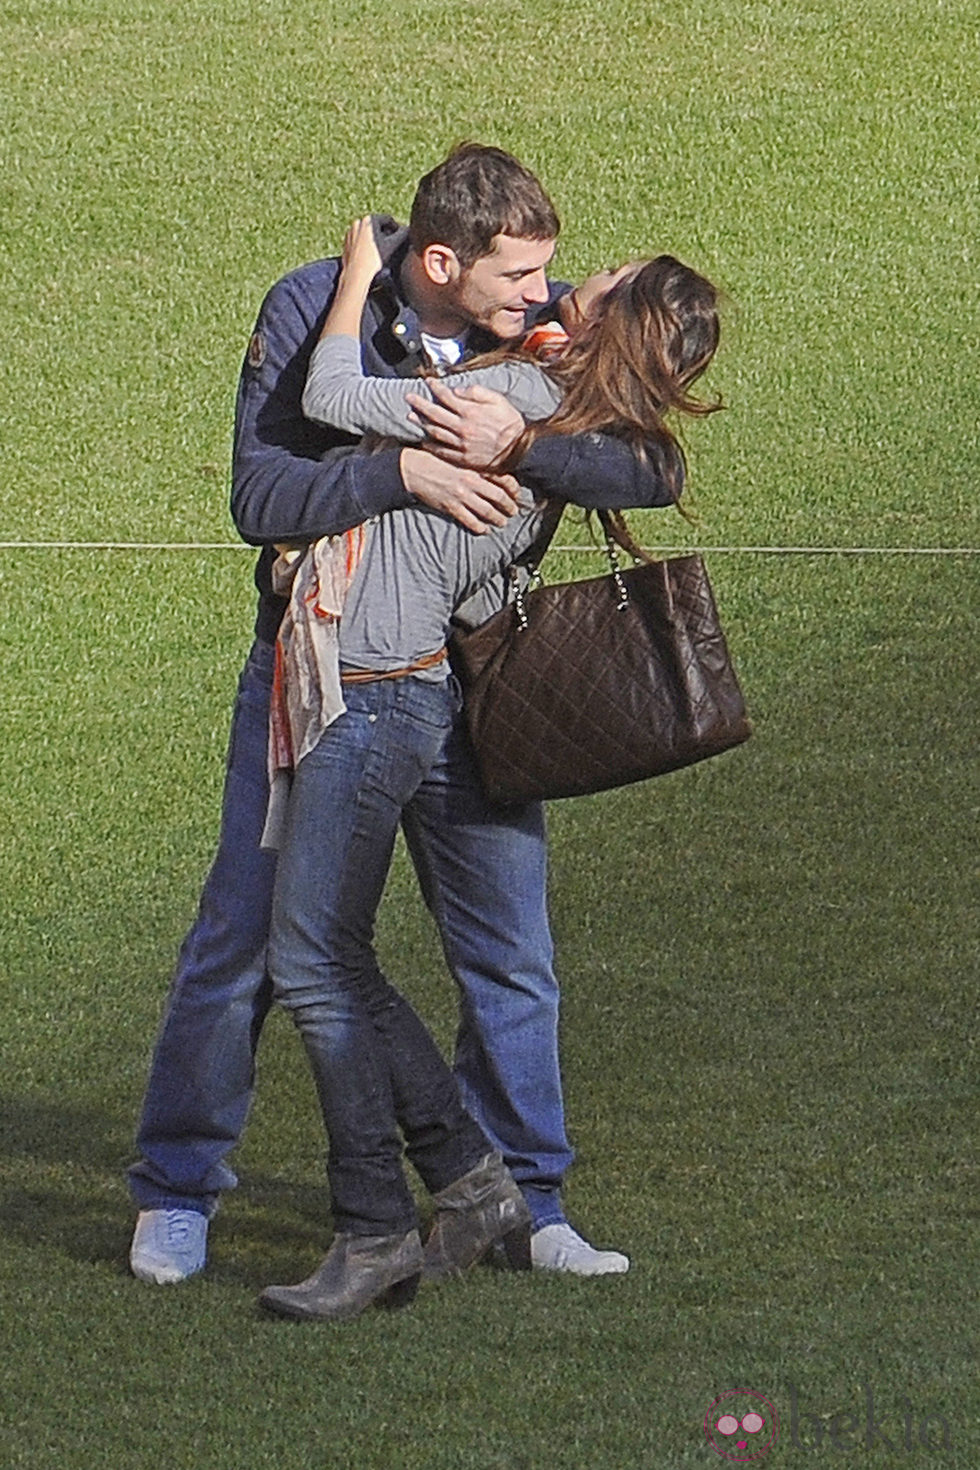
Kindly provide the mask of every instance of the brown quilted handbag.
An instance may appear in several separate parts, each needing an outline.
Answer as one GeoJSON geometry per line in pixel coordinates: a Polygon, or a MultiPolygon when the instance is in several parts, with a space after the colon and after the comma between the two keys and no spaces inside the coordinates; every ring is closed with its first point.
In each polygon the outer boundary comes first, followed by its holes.
{"type": "Polygon", "coordinates": [[[704,564],[696,554],[636,566],[594,579],[540,587],[522,596],[473,631],[454,633],[451,645],[453,665],[463,689],[466,717],[484,791],[495,805],[581,795],[643,780],[708,758],[747,740],[751,731],[704,564]]]}

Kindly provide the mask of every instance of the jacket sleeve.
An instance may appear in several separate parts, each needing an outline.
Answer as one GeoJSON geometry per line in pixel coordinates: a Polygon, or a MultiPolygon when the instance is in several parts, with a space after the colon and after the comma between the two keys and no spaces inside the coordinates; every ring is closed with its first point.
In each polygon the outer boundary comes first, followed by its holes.
{"type": "Polygon", "coordinates": [[[241,537],[252,544],[309,539],[341,532],[377,514],[413,503],[400,476],[398,447],[374,454],[361,452],[352,437],[310,423],[302,414],[301,401],[308,363],[337,274],[337,262],[325,261],[292,273],[271,289],[263,303],[239,382],[236,411],[231,510],[241,537]]]}
{"type": "Polygon", "coordinates": [[[559,498],[589,509],[621,509],[668,506],[676,503],[684,484],[684,467],[681,455],[654,443],[648,444],[646,458],[641,458],[626,441],[605,433],[588,433],[574,436],[542,435],[532,445],[516,470],[520,480],[538,493],[559,498]]]}

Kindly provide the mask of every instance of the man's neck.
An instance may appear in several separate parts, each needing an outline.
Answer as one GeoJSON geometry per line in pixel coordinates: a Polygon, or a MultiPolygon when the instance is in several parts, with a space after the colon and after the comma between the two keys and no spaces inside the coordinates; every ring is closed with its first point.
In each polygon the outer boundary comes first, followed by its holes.
{"type": "Polygon", "coordinates": [[[446,338],[461,338],[468,329],[469,323],[459,313],[447,305],[438,287],[426,275],[419,256],[409,251],[401,268],[401,284],[406,300],[417,314],[421,330],[430,336],[446,338]]]}

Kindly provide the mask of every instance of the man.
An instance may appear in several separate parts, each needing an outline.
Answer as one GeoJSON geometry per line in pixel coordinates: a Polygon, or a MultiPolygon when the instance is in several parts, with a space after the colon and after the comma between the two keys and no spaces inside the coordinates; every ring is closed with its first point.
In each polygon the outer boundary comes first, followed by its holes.
{"type": "MultiPolygon", "coordinates": [[[[195,924],[184,942],[152,1064],[138,1137],[141,1159],[130,1171],[131,1192],[140,1211],[129,1261],[137,1277],[161,1284],[183,1280],[205,1265],[207,1228],[221,1191],[237,1183],[224,1158],[242,1132],[252,1092],[255,1048],[270,1001],[265,956],[275,859],[258,845],[266,810],[266,730],[275,638],[284,605],[271,589],[272,542],[328,536],[419,499],[479,534],[513,513],[515,485],[464,466],[489,464],[521,423],[504,400],[476,391],[432,408],[432,430],[445,458],[418,448],[388,448],[366,455],[350,439],[307,422],[300,411],[307,366],[337,279],[339,262],[332,258],[301,268],[274,285],[262,307],[241,376],[236,417],[232,511],[242,537],[263,547],[256,569],[259,604],[254,644],[241,677],[232,728],[219,846],[195,924]]],[[[591,1247],[565,1222],[559,1190],[572,1156],[566,1139],[557,1050],[557,991],[546,909],[544,820],[537,805],[506,816],[486,807],[460,730],[457,767],[439,830],[405,830],[410,850],[462,996],[456,1069],[464,1101],[517,1178],[533,1216],[532,1264],[589,1275],[626,1271],[627,1257],[591,1247]]],[[[361,327],[365,371],[383,375],[411,375],[424,363],[448,364],[523,333],[530,314],[550,306],[562,292],[545,278],[559,228],[553,207],[537,180],[513,158],[497,149],[464,144],[420,182],[408,233],[393,227],[361,327]]],[[[664,504],[670,496],[655,474],[618,441],[590,436],[540,439],[521,464],[522,481],[548,494],[572,491],[587,505],[589,485],[617,486],[621,505],[664,504]]]]}

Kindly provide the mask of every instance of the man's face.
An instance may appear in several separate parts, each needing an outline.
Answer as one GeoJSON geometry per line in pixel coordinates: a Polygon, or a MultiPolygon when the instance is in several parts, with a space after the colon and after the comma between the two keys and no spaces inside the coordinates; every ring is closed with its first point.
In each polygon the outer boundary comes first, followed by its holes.
{"type": "Polygon", "coordinates": [[[525,314],[530,307],[548,301],[548,289],[545,272],[554,254],[555,240],[526,240],[500,234],[494,237],[492,252],[474,262],[472,266],[460,272],[448,287],[449,303],[465,321],[486,329],[503,341],[519,337],[525,329],[525,314]]]}

